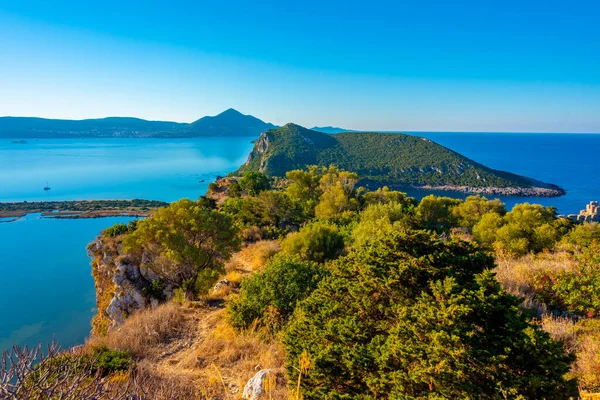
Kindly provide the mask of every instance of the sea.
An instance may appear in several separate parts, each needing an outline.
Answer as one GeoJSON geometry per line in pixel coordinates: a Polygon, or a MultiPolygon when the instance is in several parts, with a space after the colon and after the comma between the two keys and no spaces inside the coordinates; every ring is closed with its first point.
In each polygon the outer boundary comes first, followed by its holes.
{"type": "MultiPolygon", "coordinates": [[[[131,199],[138,198],[172,202],[184,197],[194,199],[205,193],[208,185],[216,178],[238,168],[246,159],[252,148],[252,137],[239,138],[159,139],[51,139],[29,140],[25,143],[14,143],[9,139],[0,140],[0,201],[82,200],[87,199],[131,199]]],[[[30,346],[55,340],[65,347],[82,343],[89,334],[91,318],[95,312],[95,291],[86,247],[101,230],[118,222],[127,222],[131,218],[117,217],[94,219],[46,219],[35,213],[13,222],[0,221],[0,349],[7,349],[14,344],[30,346]]],[[[500,197],[509,208],[518,203],[528,202],[557,207],[559,214],[578,213],[589,201],[600,200],[600,134],[582,134],[413,132],[409,133],[427,138],[492,168],[509,171],[559,185],[567,190],[567,195],[556,198],[500,197]]],[[[432,192],[412,190],[408,193],[419,198],[432,192]]],[[[440,195],[461,197],[465,195],[448,192],[433,192],[440,195]]]]}

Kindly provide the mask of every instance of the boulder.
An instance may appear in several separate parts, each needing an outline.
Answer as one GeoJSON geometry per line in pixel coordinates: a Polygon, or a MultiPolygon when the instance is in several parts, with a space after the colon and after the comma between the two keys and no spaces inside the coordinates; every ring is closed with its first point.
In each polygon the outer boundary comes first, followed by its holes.
{"type": "Polygon", "coordinates": [[[243,399],[254,400],[258,400],[263,393],[263,382],[268,374],[272,373],[270,369],[263,369],[258,372],[250,379],[249,379],[244,388],[242,396],[243,399]]]}
{"type": "Polygon", "coordinates": [[[219,291],[222,288],[226,286],[230,286],[230,282],[228,279],[224,279],[219,281],[214,285],[213,290],[215,292],[219,291]]]}

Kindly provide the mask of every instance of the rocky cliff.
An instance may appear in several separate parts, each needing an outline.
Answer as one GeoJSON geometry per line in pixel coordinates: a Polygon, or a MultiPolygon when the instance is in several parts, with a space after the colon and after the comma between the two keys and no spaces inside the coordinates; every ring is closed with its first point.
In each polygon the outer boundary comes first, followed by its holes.
{"type": "Polygon", "coordinates": [[[122,247],[120,238],[110,238],[99,236],[88,247],[88,253],[92,259],[92,273],[95,283],[97,312],[92,321],[93,332],[101,335],[122,323],[130,314],[147,307],[156,307],[161,300],[172,298],[174,288],[163,284],[159,284],[158,278],[153,272],[142,266],[142,261],[135,256],[122,254],[122,247]]]}

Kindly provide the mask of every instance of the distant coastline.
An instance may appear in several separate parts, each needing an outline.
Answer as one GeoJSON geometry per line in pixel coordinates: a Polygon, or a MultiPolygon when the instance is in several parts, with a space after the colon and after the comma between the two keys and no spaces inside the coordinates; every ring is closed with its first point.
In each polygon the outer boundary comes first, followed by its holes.
{"type": "Polygon", "coordinates": [[[0,203],[0,218],[7,219],[1,222],[12,222],[29,214],[40,213],[43,218],[67,219],[98,218],[121,216],[128,217],[146,217],[154,210],[161,207],[168,206],[167,202],[151,200],[133,199],[135,200],[98,200],[64,201],[16,202],[8,202],[0,203]]]}

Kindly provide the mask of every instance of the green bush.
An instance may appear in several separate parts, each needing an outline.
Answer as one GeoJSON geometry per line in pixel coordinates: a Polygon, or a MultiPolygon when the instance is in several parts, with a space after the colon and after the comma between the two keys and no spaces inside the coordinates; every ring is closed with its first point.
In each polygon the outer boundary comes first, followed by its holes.
{"type": "Polygon", "coordinates": [[[117,224],[105,229],[103,233],[104,236],[114,238],[114,237],[122,235],[128,233],[128,226],[125,224],[121,223],[117,223],[117,224]]]}
{"type": "Polygon", "coordinates": [[[520,300],[503,292],[491,273],[485,269],[493,267],[493,260],[468,243],[455,241],[441,242],[425,232],[397,232],[370,243],[331,263],[331,276],[325,278],[311,295],[299,304],[284,332],[283,339],[288,355],[288,377],[293,382],[301,381],[301,393],[305,399],[335,398],[340,399],[436,399],[475,398],[498,399],[512,398],[549,399],[567,398],[577,393],[575,383],[562,378],[569,370],[572,357],[566,355],[561,343],[553,341],[545,332],[530,324],[519,308],[520,300]],[[302,370],[306,371],[299,380],[298,372],[302,370]]]}
{"type": "Polygon", "coordinates": [[[415,209],[415,212],[421,227],[439,232],[447,231],[452,227],[458,225],[458,220],[453,213],[453,209],[461,203],[461,200],[448,197],[439,197],[432,195],[430,195],[423,198],[415,209]]]}
{"type": "Polygon", "coordinates": [[[491,212],[502,216],[506,214],[506,210],[503,203],[499,199],[489,200],[482,196],[468,196],[465,201],[460,203],[452,209],[452,215],[457,219],[460,226],[470,229],[481,220],[482,216],[491,212]]]}
{"type": "Polygon", "coordinates": [[[232,198],[237,198],[241,197],[242,193],[242,189],[240,185],[237,181],[231,181],[228,186],[227,195],[232,198]]]}
{"type": "Polygon", "coordinates": [[[344,249],[344,240],[337,227],[333,225],[321,222],[314,222],[302,228],[299,232],[288,235],[282,242],[281,246],[284,253],[294,256],[298,256],[303,260],[318,262],[323,262],[338,257],[344,249]]]}
{"type": "Polygon", "coordinates": [[[213,193],[217,191],[219,187],[217,183],[215,182],[211,182],[208,186],[208,191],[209,193],[213,193]]]}
{"type": "Polygon", "coordinates": [[[205,269],[200,271],[196,279],[194,287],[194,293],[196,296],[208,294],[218,280],[220,275],[218,271],[211,269],[205,269]]]}
{"type": "Polygon", "coordinates": [[[235,225],[242,229],[245,228],[255,227],[268,234],[266,238],[276,238],[298,228],[303,220],[303,215],[302,211],[297,204],[292,201],[286,193],[269,190],[262,192],[256,197],[230,198],[224,201],[221,207],[221,211],[231,216],[235,225]]]}
{"type": "Polygon", "coordinates": [[[268,177],[262,173],[258,172],[250,171],[246,171],[243,175],[239,182],[240,187],[244,190],[251,196],[256,196],[262,191],[270,189],[270,183],[268,177]]]}
{"type": "Polygon", "coordinates": [[[567,234],[562,239],[561,243],[575,250],[579,250],[590,246],[594,240],[600,240],[600,224],[596,222],[586,223],[577,225],[567,234]]]}
{"type": "Polygon", "coordinates": [[[114,372],[127,370],[131,366],[132,362],[131,357],[126,353],[128,352],[113,350],[104,346],[94,347],[92,356],[94,361],[94,368],[100,371],[104,376],[114,372]]]}
{"type": "Polygon", "coordinates": [[[325,268],[314,262],[304,261],[294,257],[276,256],[269,261],[264,271],[253,275],[241,282],[240,295],[229,302],[228,311],[232,325],[239,329],[245,329],[254,324],[259,327],[265,327],[272,332],[279,330],[287,321],[294,310],[297,303],[308,296],[327,273],[325,268]]]}
{"type": "Polygon", "coordinates": [[[575,269],[556,272],[548,271],[537,274],[534,279],[534,288],[538,299],[558,310],[589,317],[596,317],[600,315],[600,241],[594,241],[575,257],[576,265],[575,269]]]}
{"type": "Polygon", "coordinates": [[[414,223],[411,211],[404,206],[406,205],[395,202],[371,204],[359,214],[359,221],[355,226],[351,234],[353,245],[360,247],[373,240],[391,234],[395,231],[410,227],[414,223]]]}
{"type": "Polygon", "coordinates": [[[523,203],[514,206],[512,210],[503,216],[494,209],[482,215],[481,219],[474,225],[472,231],[474,237],[479,243],[494,247],[498,251],[507,253],[513,256],[521,256],[530,252],[539,252],[553,248],[570,226],[565,224],[564,219],[555,219],[556,210],[552,207],[546,207],[536,204],[523,203]]]}
{"type": "Polygon", "coordinates": [[[135,231],[123,239],[123,252],[135,256],[144,261],[142,265],[155,273],[160,281],[169,283],[177,288],[185,285],[188,292],[192,294],[199,275],[206,269],[218,271],[222,270],[223,262],[229,258],[233,252],[239,250],[238,230],[233,226],[231,217],[223,213],[206,208],[202,203],[183,199],[155,211],[152,216],[139,222],[135,231]]]}

